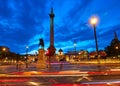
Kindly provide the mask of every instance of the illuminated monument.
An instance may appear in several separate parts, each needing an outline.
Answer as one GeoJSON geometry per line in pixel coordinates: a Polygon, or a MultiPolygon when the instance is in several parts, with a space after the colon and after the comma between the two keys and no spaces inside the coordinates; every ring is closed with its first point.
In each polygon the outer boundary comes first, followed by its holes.
{"type": "Polygon", "coordinates": [[[46,64],[45,53],[44,55],[45,51],[44,49],[39,49],[38,52],[38,60],[36,66],[38,70],[42,69],[46,69],[46,64]]]}
{"type": "MultiPolygon", "coordinates": [[[[49,63],[48,67],[50,68],[50,63],[51,61],[55,61],[56,60],[54,56],[55,56],[55,52],[56,50],[54,46],[54,16],[55,16],[53,12],[53,8],[51,8],[51,11],[49,15],[50,17],[50,45],[48,49],[49,54],[48,52],[49,59],[49,63]]],[[[42,39],[38,40],[40,41],[39,45],[42,47],[38,50],[39,54],[38,52],[38,58],[37,65],[36,65],[38,70],[41,69],[45,69],[47,64],[46,63],[45,54],[44,47],[44,43],[42,39]]]]}
{"type": "Polygon", "coordinates": [[[39,46],[41,47],[38,51],[38,60],[36,66],[38,70],[42,69],[46,69],[46,61],[45,56],[44,43],[42,37],[39,41],[39,46]]]}
{"type": "Polygon", "coordinates": [[[48,49],[49,53],[49,56],[54,56],[55,54],[56,48],[55,50],[54,43],[54,18],[55,16],[53,12],[53,8],[51,8],[51,11],[49,15],[50,17],[50,45],[48,49]]]}

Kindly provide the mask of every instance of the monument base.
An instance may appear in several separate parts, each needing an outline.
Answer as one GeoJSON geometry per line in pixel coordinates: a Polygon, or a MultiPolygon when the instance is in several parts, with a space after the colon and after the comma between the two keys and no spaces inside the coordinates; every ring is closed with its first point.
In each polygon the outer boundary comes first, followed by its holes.
{"type": "Polygon", "coordinates": [[[45,53],[44,49],[39,49],[38,52],[39,52],[38,55],[38,60],[36,66],[38,70],[45,69],[46,69],[46,64],[45,53]]]}

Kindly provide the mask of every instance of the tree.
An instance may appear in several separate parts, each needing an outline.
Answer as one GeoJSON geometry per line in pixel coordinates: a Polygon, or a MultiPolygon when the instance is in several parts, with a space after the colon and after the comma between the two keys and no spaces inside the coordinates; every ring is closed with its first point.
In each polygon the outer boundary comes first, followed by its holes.
{"type": "Polygon", "coordinates": [[[114,32],[114,37],[111,42],[110,45],[105,48],[105,50],[108,56],[114,56],[118,57],[119,54],[120,56],[120,42],[117,36],[116,32],[114,32]]]}

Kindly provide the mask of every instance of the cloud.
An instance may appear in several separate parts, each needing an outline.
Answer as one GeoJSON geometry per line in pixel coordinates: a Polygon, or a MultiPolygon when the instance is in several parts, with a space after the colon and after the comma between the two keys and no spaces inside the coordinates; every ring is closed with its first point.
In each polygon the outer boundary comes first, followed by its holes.
{"type": "MultiPolygon", "coordinates": [[[[50,34],[50,20],[49,15],[51,7],[55,8],[54,9],[55,16],[54,21],[54,26],[55,46],[57,50],[61,48],[65,51],[75,50],[73,44],[75,40],[77,43],[77,48],[78,50],[83,49],[91,51],[96,49],[95,48],[94,35],[93,28],[89,25],[88,21],[90,17],[94,14],[98,15],[100,19],[100,22],[98,26],[97,24],[97,34],[99,47],[100,49],[104,49],[104,47],[108,45],[114,36],[113,31],[116,30],[118,34],[120,31],[119,29],[120,25],[119,21],[120,19],[120,12],[118,12],[120,4],[119,5],[119,0],[108,0],[104,1],[98,0],[97,1],[93,0],[65,0],[64,2],[61,0],[56,0],[58,1],[52,0],[50,1],[48,0],[0,0],[0,35],[1,33],[0,40],[0,45],[4,45],[9,47],[11,51],[18,53],[23,53],[27,52],[25,48],[27,44],[29,47],[29,52],[31,53],[37,50],[38,48],[39,38],[43,38],[45,44],[45,48],[46,50],[49,46],[50,34]]],[[[117,37],[120,37],[119,33],[117,37]]]]}
{"type": "MultiPolygon", "coordinates": [[[[45,11],[44,13],[44,8],[42,9],[40,8],[44,7],[45,4],[42,4],[43,3],[38,1],[38,3],[33,1],[33,3],[30,3],[32,2],[25,0],[27,1],[21,0],[15,1],[11,0],[11,2],[10,2],[6,0],[7,1],[2,1],[2,4],[0,6],[0,12],[1,10],[0,16],[1,22],[0,20],[1,31],[0,31],[2,36],[1,39],[2,39],[2,43],[1,44],[3,45],[10,46],[10,48],[14,51],[19,52],[23,52],[23,46],[24,48],[26,44],[27,45],[29,40],[37,33],[38,29],[37,27],[41,25],[42,21],[42,20],[46,19],[40,15],[42,12],[44,16],[45,11]],[[16,47],[22,47],[20,48],[16,48],[19,50],[13,49],[16,47]],[[41,3],[41,5],[40,6],[36,5],[36,4],[40,3],[39,4],[41,3]],[[37,22],[37,19],[41,19],[39,20],[37,22]]],[[[42,29],[41,30],[42,32],[42,29]]]]}

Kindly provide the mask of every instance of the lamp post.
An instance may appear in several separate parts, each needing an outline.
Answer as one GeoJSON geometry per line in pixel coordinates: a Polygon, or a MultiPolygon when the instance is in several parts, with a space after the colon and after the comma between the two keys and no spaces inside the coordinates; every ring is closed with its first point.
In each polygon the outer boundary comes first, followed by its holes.
{"type": "Polygon", "coordinates": [[[51,66],[51,52],[49,48],[46,53],[46,54],[48,57],[47,56],[48,62],[48,69],[50,72],[51,68],[50,70],[51,66]]]}
{"type": "Polygon", "coordinates": [[[118,51],[119,47],[117,46],[115,47],[116,51],[116,55],[118,59],[118,51]]]}
{"type": "Polygon", "coordinates": [[[63,56],[63,50],[60,48],[58,52],[60,64],[60,70],[64,69],[63,68],[63,64],[62,63],[65,59],[63,56]]]}
{"type": "Polygon", "coordinates": [[[26,68],[28,68],[28,48],[30,47],[26,46],[26,68]]]}
{"type": "Polygon", "coordinates": [[[2,50],[4,54],[3,59],[6,59],[6,48],[4,48],[6,47],[2,48],[2,50]]]}
{"type": "Polygon", "coordinates": [[[97,55],[98,63],[101,63],[99,62],[99,58],[98,45],[96,33],[96,25],[98,22],[98,21],[97,17],[92,17],[90,20],[90,24],[93,25],[94,31],[94,36],[95,40],[96,48],[97,55]]]}
{"type": "Polygon", "coordinates": [[[76,53],[76,42],[74,42],[74,47],[76,53]]]}

